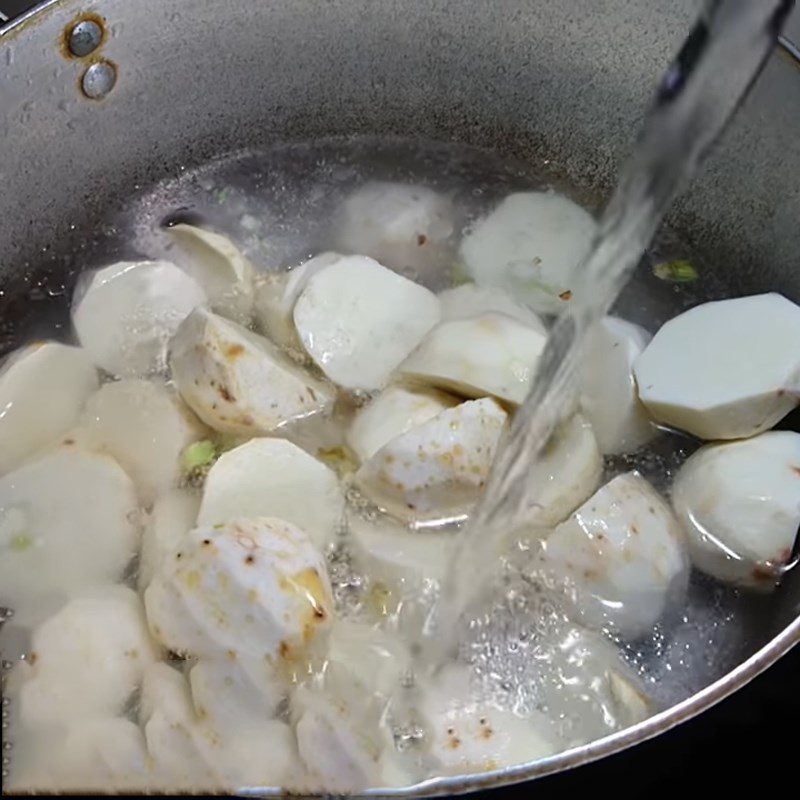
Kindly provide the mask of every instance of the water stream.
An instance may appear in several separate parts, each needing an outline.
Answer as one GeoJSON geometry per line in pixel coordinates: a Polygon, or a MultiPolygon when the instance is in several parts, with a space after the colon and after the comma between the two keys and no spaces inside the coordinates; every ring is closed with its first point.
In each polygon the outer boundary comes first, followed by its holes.
{"type": "Polygon", "coordinates": [[[498,557],[510,533],[521,529],[540,503],[547,467],[542,456],[559,425],[574,411],[576,399],[575,378],[584,340],[594,324],[605,315],[634,271],[674,199],[686,187],[702,161],[743,100],[773,48],[794,0],[709,0],[677,56],[663,76],[633,152],[623,170],[616,190],[602,216],[592,249],[580,268],[572,302],[553,326],[530,393],[516,415],[495,463],[482,502],[463,532],[438,604],[426,625],[428,636],[422,650],[435,661],[453,650],[460,617],[473,600],[480,596],[493,576],[498,557]]]}

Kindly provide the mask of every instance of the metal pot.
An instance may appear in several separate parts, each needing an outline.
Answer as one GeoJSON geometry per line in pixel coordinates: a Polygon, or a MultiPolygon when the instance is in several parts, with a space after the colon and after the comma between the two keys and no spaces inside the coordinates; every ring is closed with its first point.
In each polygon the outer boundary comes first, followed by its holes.
{"type": "MultiPolygon", "coordinates": [[[[34,292],[54,283],[70,288],[84,264],[82,247],[124,197],[219,154],[281,140],[353,133],[391,133],[471,143],[524,159],[549,162],[554,169],[602,198],[630,145],[655,80],[687,30],[697,4],[691,0],[663,4],[650,0],[575,0],[567,5],[543,0],[459,0],[297,0],[293,3],[190,0],[49,0],[0,31],[2,156],[0,183],[0,349],[7,349],[32,334],[44,306],[30,302],[34,292]],[[81,19],[92,21],[79,37],[70,36],[81,19]]],[[[729,133],[690,192],[675,208],[670,222],[720,269],[733,292],[777,290],[799,301],[800,176],[800,77],[792,57],[777,51],[729,133]]],[[[433,781],[407,794],[447,794],[527,780],[600,758],[671,728],[727,696],[775,661],[800,639],[800,574],[793,572],[775,595],[754,605],[747,635],[728,672],[687,701],[614,736],[502,773],[433,781]]]]}

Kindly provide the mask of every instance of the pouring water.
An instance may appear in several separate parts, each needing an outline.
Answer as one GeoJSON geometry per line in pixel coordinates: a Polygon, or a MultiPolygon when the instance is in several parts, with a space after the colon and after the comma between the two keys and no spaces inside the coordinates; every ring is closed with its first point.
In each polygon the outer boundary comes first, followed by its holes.
{"type": "Polygon", "coordinates": [[[537,509],[546,480],[542,456],[558,427],[576,407],[575,377],[583,343],[592,326],[608,311],[636,267],[675,197],[686,187],[705,156],[747,94],[773,48],[782,25],[794,3],[790,0],[753,3],[748,0],[709,0],[677,56],[663,76],[634,151],[623,170],[618,186],[602,216],[593,246],[578,273],[580,279],[569,307],[556,321],[539,364],[531,392],[517,414],[494,465],[483,499],[462,535],[438,604],[427,622],[428,639],[422,650],[435,661],[454,647],[458,621],[470,603],[484,592],[509,533],[519,530],[537,509]]]}

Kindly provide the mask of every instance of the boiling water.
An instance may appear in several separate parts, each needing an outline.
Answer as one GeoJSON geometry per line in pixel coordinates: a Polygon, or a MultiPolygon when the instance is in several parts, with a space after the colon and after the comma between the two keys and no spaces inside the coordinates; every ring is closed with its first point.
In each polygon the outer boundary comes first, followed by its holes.
{"type": "MultiPolygon", "coordinates": [[[[411,639],[434,607],[434,623],[450,617],[461,660],[471,663],[481,687],[497,705],[525,714],[542,710],[556,714],[564,741],[586,741],[609,731],[596,723],[599,712],[560,691],[570,676],[562,645],[571,625],[556,601],[535,579],[528,544],[507,548],[500,560],[497,531],[517,528],[526,508],[535,502],[535,457],[557,422],[571,388],[577,349],[586,327],[608,309],[653,331],[673,315],[704,300],[723,298],[731,293],[710,264],[669,231],[663,231],[642,255],[670,199],[687,179],[737,101],[770,42],[766,27],[777,3],[721,3],[708,25],[709,39],[697,64],[688,64],[690,51],[668,78],[632,166],[602,220],[601,236],[585,267],[583,285],[592,282],[592,293],[575,288],[575,312],[557,321],[532,396],[518,414],[483,504],[459,545],[457,529],[412,534],[449,536],[458,548],[449,581],[440,595],[431,581],[409,596],[391,596],[380,583],[354,566],[350,528],[344,525],[328,559],[339,614],[395,627],[411,639]],[[654,276],[655,265],[687,257],[700,273],[697,282],[672,285],[654,276]],[[722,41],[716,34],[724,26],[732,38],[722,41]]],[[[554,188],[594,211],[600,199],[561,179],[557,165],[543,152],[538,163],[516,164],[487,152],[450,144],[359,139],[280,145],[265,152],[235,154],[145,191],[133,186],[127,207],[113,213],[81,250],[68,255],[67,283],[45,280],[29,287],[28,295],[1,299],[29,305],[30,313],[2,332],[2,348],[7,351],[33,337],[69,340],[68,301],[78,272],[125,258],[178,258],[163,225],[177,219],[200,221],[228,234],[261,270],[280,270],[335,245],[336,209],[351,190],[371,179],[427,184],[452,198],[456,221],[452,242],[507,194],[520,190],[554,188]]],[[[751,625],[753,600],[694,574],[686,603],[670,609],[652,633],[638,640],[612,642],[643,681],[655,704],[665,707],[694,693],[741,661],[764,636],[751,625]]],[[[606,459],[606,478],[636,468],[660,490],[668,489],[673,473],[698,443],[666,432],[637,454],[606,459]]],[[[455,246],[450,260],[433,271],[405,273],[436,291],[461,280],[455,246]]],[[[425,732],[412,718],[405,718],[401,702],[393,725],[398,748],[411,750],[425,732]]],[[[24,653],[28,641],[11,622],[2,626],[0,649],[10,663],[24,653]]],[[[381,516],[355,491],[348,492],[348,519],[379,525],[381,516]]],[[[346,413],[320,434],[331,449],[342,441],[346,413]]],[[[0,319],[11,319],[7,308],[0,308],[0,319]]]]}
{"type": "MultiPolygon", "coordinates": [[[[229,234],[261,270],[283,270],[314,254],[335,247],[336,210],[348,193],[368,180],[390,180],[429,185],[452,198],[457,221],[452,242],[508,193],[520,190],[554,188],[593,210],[599,199],[563,181],[545,153],[539,163],[517,164],[481,150],[448,144],[362,139],[279,145],[266,152],[233,155],[144,192],[132,191],[128,207],[111,217],[88,248],[72,256],[76,272],[125,258],[179,258],[163,225],[176,219],[199,220],[229,234]]],[[[551,598],[534,590],[526,575],[528,553],[520,548],[506,554],[505,569],[494,577],[486,604],[460,626],[462,659],[472,664],[481,687],[497,704],[525,713],[542,708],[546,687],[563,679],[559,639],[570,624],[551,598]]],[[[698,580],[686,606],[681,606],[650,636],[633,643],[620,643],[621,650],[661,706],[683,699],[737,664],[751,636],[747,616],[738,613],[738,593],[698,580]]],[[[730,290],[707,262],[670,231],[663,231],[642,259],[638,270],[612,310],[654,332],[667,319],[698,302],[729,296],[730,290]],[[672,284],[653,275],[658,263],[688,257],[701,275],[694,283],[672,284]]],[[[395,628],[412,640],[438,595],[433,581],[408,596],[389,595],[381,583],[355,566],[350,531],[346,525],[327,559],[339,614],[395,628]]],[[[29,325],[16,324],[5,346],[9,350],[36,336],[69,341],[68,307],[73,285],[34,286],[28,298],[32,312],[29,325]]],[[[661,489],[668,487],[673,472],[696,446],[694,441],[665,434],[638,454],[606,460],[607,477],[636,468],[661,489]]],[[[561,726],[571,740],[590,739],[599,733],[592,709],[565,703],[561,726]]],[[[330,425],[299,437],[300,446],[334,448],[342,442],[348,410],[330,425]]],[[[27,635],[10,621],[0,633],[0,649],[11,664],[28,649],[27,635]]],[[[452,263],[432,272],[406,274],[438,290],[461,279],[455,249],[452,263]]],[[[380,526],[382,517],[352,488],[348,493],[348,518],[380,526]]],[[[424,731],[399,710],[394,724],[398,744],[411,750],[424,731]]],[[[408,535],[451,537],[454,546],[456,529],[408,535]]],[[[137,585],[132,571],[129,585],[137,585]]]]}

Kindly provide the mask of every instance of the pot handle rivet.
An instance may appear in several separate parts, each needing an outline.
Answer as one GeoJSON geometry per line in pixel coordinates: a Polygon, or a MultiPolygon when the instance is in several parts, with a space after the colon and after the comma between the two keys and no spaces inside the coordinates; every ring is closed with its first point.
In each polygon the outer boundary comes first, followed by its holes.
{"type": "Polygon", "coordinates": [[[103,36],[103,31],[100,25],[96,21],[88,19],[84,19],[75,24],[69,33],[67,41],[68,47],[71,54],[77,57],[84,57],[94,52],[101,43],[103,36]]]}
{"type": "Polygon", "coordinates": [[[99,61],[90,65],[85,71],[81,80],[81,87],[85,96],[94,100],[98,100],[103,98],[109,93],[116,83],[117,75],[116,67],[110,61],[99,61]]]}

